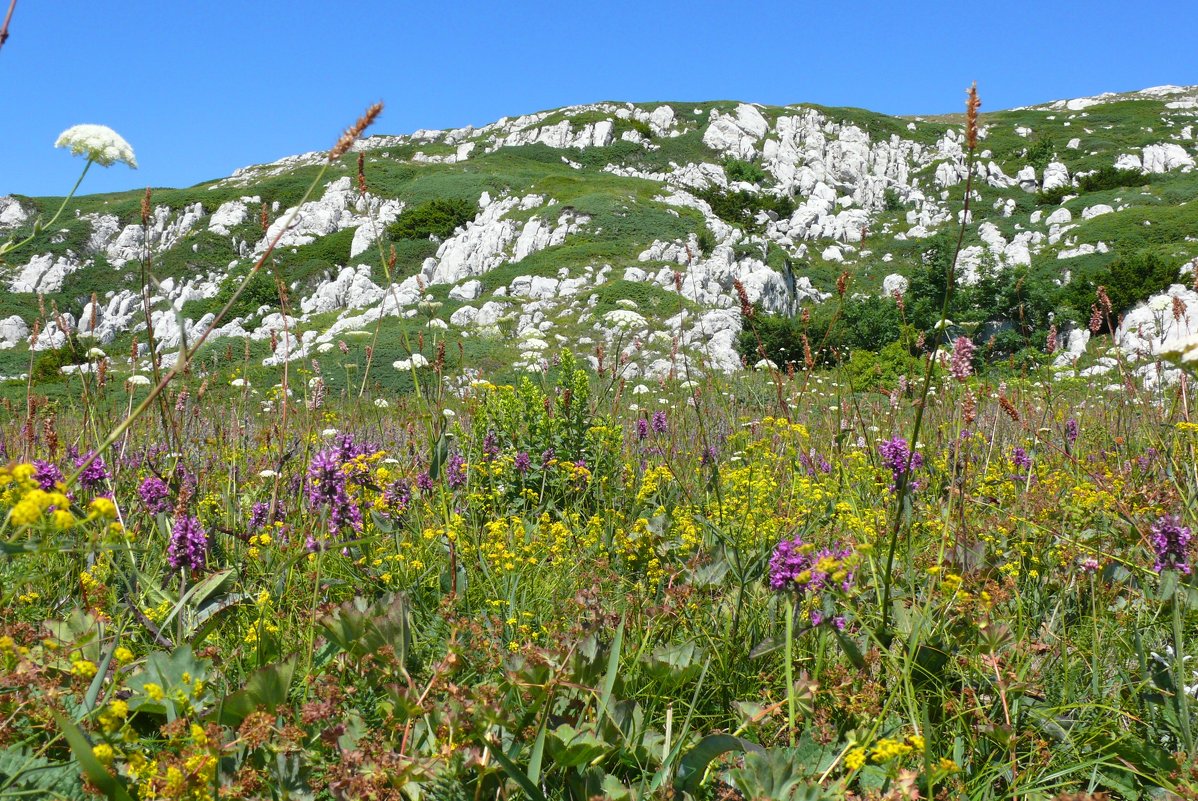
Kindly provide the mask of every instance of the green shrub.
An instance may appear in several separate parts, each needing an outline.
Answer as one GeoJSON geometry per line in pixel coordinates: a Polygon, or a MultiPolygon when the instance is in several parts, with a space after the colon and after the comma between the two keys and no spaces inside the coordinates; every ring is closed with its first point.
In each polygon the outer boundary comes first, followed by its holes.
{"type": "Polygon", "coordinates": [[[426,240],[433,236],[442,241],[451,236],[456,229],[474,218],[477,213],[477,204],[461,198],[438,198],[405,210],[388,228],[388,234],[393,240],[420,239],[426,240]]]}
{"type": "Polygon", "coordinates": [[[1141,251],[1118,257],[1112,262],[1102,280],[1112,303],[1112,310],[1116,313],[1123,312],[1152,295],[1165,290],[1179,279],[1179,265],[1168,260],[1155,251],[1141,251]]]}
{"type": "Polygon", "coordinates": [[[1126,187],[1142,186],[1149,183],[1149,176],[1135,169],[1120,169],[1109,167],[1104,167],[1093,173],[1078,178],[1080,189],[1084,192],[1091,192],[1126,187]]]}
{"type": "Polygon", "coordinates": [[[761,211],[773,211],[780,218],[785,218],[794,213],[796,205],[793,199],[785,195],[779,196],[742,190],[732,191],[712,187],[695,193],[699,197],[709,204],[716,216],[728,223],[749,231],[756,231],[761,227],[754,220],[761,211]]]}
{"type": "Polygon", "coordinates": [[[1066,185],[1056,187],[1052,189],[1039,191],[1035,196],[1037,205],[1058,205],[1063,202],[1064,198],[1069,195],[1074,193],[1074,188],[1070,185],[1066,185]]]}
{"type": "Polygon", "coordinates": [[[727,158],[722,165],[729,181],[736,182],[745,182],[753,184],[762,184],[766,181],[767,175],[763,169],[755,163],[733,158],[727,158]]]}

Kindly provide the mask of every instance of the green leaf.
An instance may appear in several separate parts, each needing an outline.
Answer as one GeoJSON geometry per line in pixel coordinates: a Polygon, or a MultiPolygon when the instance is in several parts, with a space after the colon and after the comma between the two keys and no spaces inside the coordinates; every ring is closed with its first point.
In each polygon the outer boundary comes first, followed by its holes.
{"type": "Polygon", "coordinates": [[[89,781],[111,801],[134,801],[120,779],[112,775],[94,755],[91,744],[84,733],[72,722],[60,713],[55,712],[54,717],[75,758],[89,781]]]}
{"type": "Polygon", "coordinates": [[[84,790],[78,766],[73,762],[54,762],[34,754],[28,747],[20,748],[12,746],[0,751],[0,784],[7,784],[6,791],[0,791],[0,796],[8,793],[30,798],[38,797],[84,801],[90,797],[84,790]]]}
{"type": "Polygon", "coordinates": [[[760,746],[745,739],[726,734],[713,734],[703,738],[679,760],[674,786],[678,790],[693,793],[697,791],[710,763],[724,754],[731,752],[758,752],[763,750],[760,746]]]}
{"type": "Polygon", "coordinates": [[[854,642],[841,630],[833,626],[832,628],[839,644],[852,665],[859,670],[863,670],[867,667],[860,650],[854,642]]]}
{"type": "Polygon", "coordinates": [[[531,782],[525,772],[520,770],[518,766],[504,753],[500,744],[492,742],[490,746],[491,754],[511,779],[516,782],[532,801],[548,801],[545,795],[536,785],[531,782]]]}
{"type": "Polygon", "coordinates": [[[548,752],[554,763],[566,767],[576,767],[588,764],[598,758],[611,749],[611,745],[591,731],[579,730],[568,724],[563,724],[548,734],[548,752]]]}
{"type": "Polygon", "coordinates": [[[227,696],[219,706],[219,722],[225,725],[236,727],[253,712],[262,709],[272,712],[287,702],[289,689],[294,675],[296,661],[293,657],[283,662],[267,666],[256,671],[249,677],[243,688],[227,696]]]}

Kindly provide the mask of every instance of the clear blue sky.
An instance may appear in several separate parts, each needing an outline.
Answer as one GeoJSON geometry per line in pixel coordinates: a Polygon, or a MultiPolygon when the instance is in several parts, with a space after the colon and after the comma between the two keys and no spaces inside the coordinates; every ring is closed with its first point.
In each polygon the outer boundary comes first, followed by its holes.
{"type": "Polygon", "coordinates": [[[226,175],[238,167],[328,147],[369,103],[382,99],[387,108],[372,132],[392,133],[490,122],[502,116],[606,99],[639,101],[733,99],[770,103],[808,102],[858,106],[889,113],[940,113],[961,110],[966,85],[977,79],[985,110],[1155,85],[1198,83],[1198,62],[1193,55],[1198,6],[1193,0],[1007,0],[987,3],[824,0],[738,2],[625,0],[609,2],[403,2],[399,0],[237,0],[18,0],[8,42],[0,51],[0,193],[61,194],[69,189],[83,163],[51,145],[61,130],[83,121],[110,125],[132,144],[142,167],[135,172],[121,164],[89,174],[82,192],[192,184],[226,175]]]}

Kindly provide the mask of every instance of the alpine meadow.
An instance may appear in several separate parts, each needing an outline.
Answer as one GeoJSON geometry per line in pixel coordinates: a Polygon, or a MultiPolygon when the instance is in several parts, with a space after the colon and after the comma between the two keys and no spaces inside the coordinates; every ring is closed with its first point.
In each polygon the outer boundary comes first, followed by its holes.
{"type": "Polygon", "coordinates": [[[386,801],[735,801],[982,799],[1198,799],[1198,584],[1193,533],[1198,515],[1198,201],[1198,87],[1164,86],[993,111],[967,86],[957,115],[896,117],[857,108],[720,102],[595,103],[500,119],[487,125],[389,135],[381,102],[345,130],[312,134],[331,145],[191,187],[88,194],[94,174],[138,167],[137,142],[102,124],[73,125],[46,146],[46,159],[75,160],[80,180],[57,196],[0,196],[0,799],[386,801]]]}

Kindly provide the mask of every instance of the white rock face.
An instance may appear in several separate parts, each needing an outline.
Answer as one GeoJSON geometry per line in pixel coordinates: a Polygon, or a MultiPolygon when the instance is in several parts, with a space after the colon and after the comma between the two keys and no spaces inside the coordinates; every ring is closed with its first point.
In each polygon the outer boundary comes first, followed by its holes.
{"type": "Polygon", "coordinates": [[[1142,158],[1142,168],[1145,173],[1163,173],[1176,169],[1193,168],[1195,164],[1193,157],[1181,146],[1174,143],[1152,144],[1143,149],[1142,158]]]}
{"type": "Polygon", "coordinates": [[[899,274],[890,274],[884,278],[882,286],[882,297],[891,297],[896,294],[905,294],[908,288],[909,282],[907,278],[899,274]]]}
{"type": "Polygon", "coordinates": [[[355,267],[344,267],[334,279],[323,282],[311,296],[301,300],[301,310],[306,315],[319,314],[340,309],[356,309],[365,307],[375,303],[382,299],[384,290],[371,281],[371,268],[367,265],[359,265],[355,267]]]}
{"type": "Polygon", "coordinates": [[[1115,340],[1128,354],[1142,358],[1151,357],[1178,345],[1184,340],[1198,332],[1198,293],[1180,284],[1175,284],[1166,291],[1153,296],[1127,313],[1115,334],[1115,340]],[[1175,310],[1181,311],[1180,318],[1175,314],[1175,310]]]}
{"type": "Polygon", "coordinates": [[[278,247],[296,247],[311,243],[316,238],[347,229],[370,224],[371,218],[381,227],[393,222],[402,209],[402,202],[392,199],[384,200],[369,194],[362,196],[354,186],[348,175],[329,183],[321,200],[304,203],[296,212],[290,227],[284,230],[293,210],[286,210],[271,224],[265,235],[254,247],[253,254],[258,257],[265,251],[271,241],[282,232],[278,247]]]}
{"type": "Polygon", "coordinates": [[[756,154],[756,142],[764,136],[768,129],[768,123],[756,108],[747,104],[740,104],[732,115],[722,115],[715,111],[708,127],[703,136],[703,143],[714,149],[741,159],[750,159],[756,154]]]}
{"type": "Polygon", "coordinates": [[[0,321],[0,350],[10,349],[23,342],[28,338],[30,331],[29,327],[20,316],[12,315],[0,321]]]}
{"type": "Polygon", "coordinates": [[[1088,220],[1104,214],[1112,213],[1114,210],[1111,206],[1104,204],[1096,204],[1098,205],[1084,209],[1081,216],[1083,220],[1088,220]]]}
{"type": "Polygon", "coordinates": [[[24,224],[28,218],[28,213],[15,198],[8,196],[0,197],[0,230],[15,228],[24,224]]]}
{"type": "Polygon", "coordinates": [[[452,288],[448,293],[450,298],[456,300],[471,301],[476,299],[481,295],[482,289],[482,282],[478,280],[470,280],[452,288]]]}
{"type": "Polygon", "coordinates": [[[33,257],[27,264],[20,268],[9,285],[9,291],[16,293],[51,293],[61,290],[66,277],[83,266],[74,253],[68,251],[64,256],[56,256],[49,253],[33,257]]]}
{"type": "Polygon", "coordinates": [[[1063,225],[1072,222],[1072,214],[1069,209],[1063,207],[1055,210],[1045,219],[1045,223],[1050,226],[1055,225],[1063,225]]]}
{"type": "Polygon", "coordinates": [[[1063,163],[1057,162],[1051,162],[1045,166],[1042,182],[1042,188],[1045,192],[1062,187],[1066,187],[1071,185],[1071,180],[1069,172],[1067,168],[1063,163]]]}
{"type": "Polygon", "coordinates": [[[168,205],[155,206],[146,229],[139,223],[127,225],[116,238],[105,246],[105,254],[109,263],[118,268],[129,262],[141,260],[147,250],[152,253],[158,253],[174,247],[199,221],[204,213],[202,204],[198,202],[180,210],[176,216],[168,205]]]}
{"type": "Polygon", "coordinates": [[[210,231],[219,235],[226,236],[230,234],[231,229],[243,223],[248,216],[247,203],[241,200],[235,200],[222,203],[209,219],[208,227],[210,231]]]}

